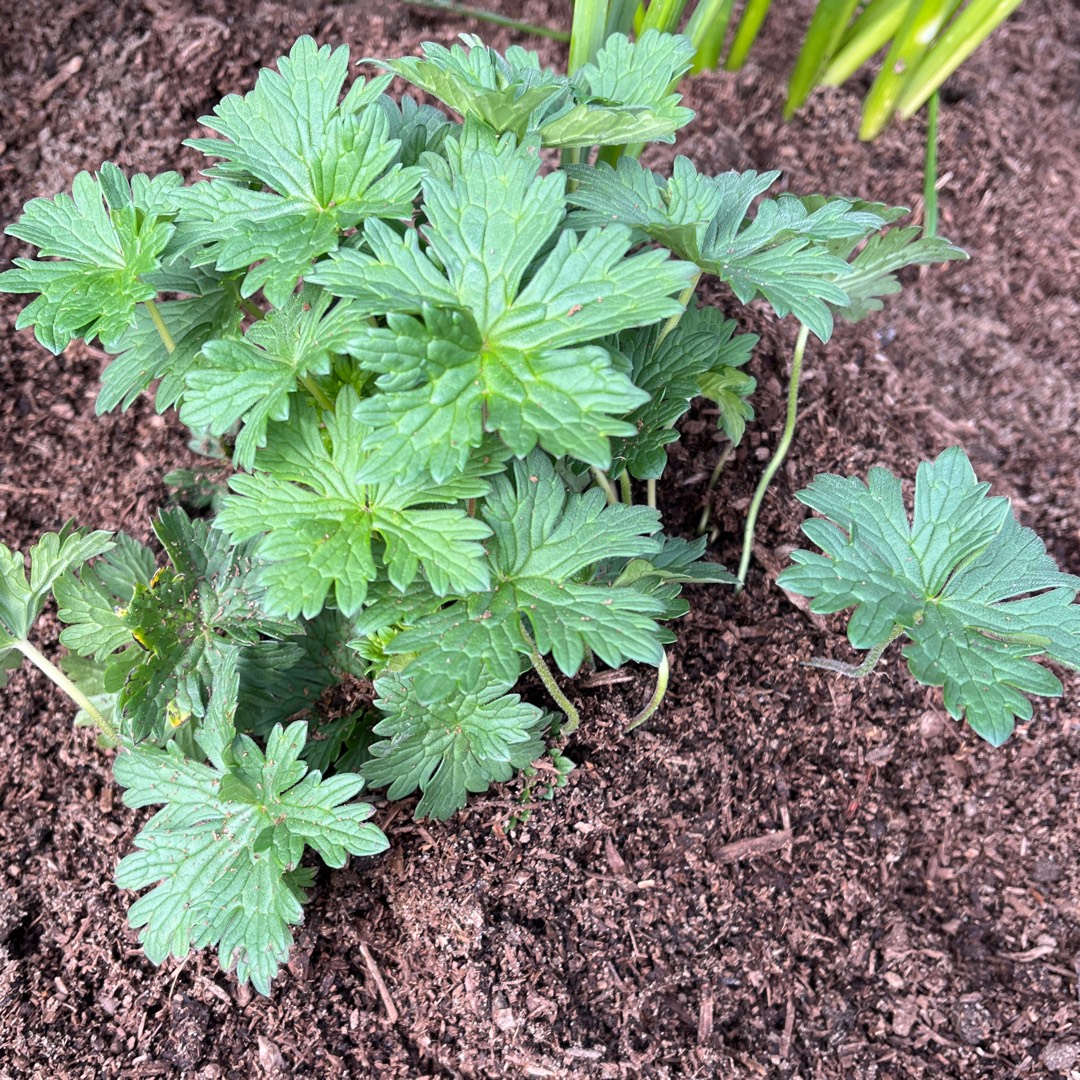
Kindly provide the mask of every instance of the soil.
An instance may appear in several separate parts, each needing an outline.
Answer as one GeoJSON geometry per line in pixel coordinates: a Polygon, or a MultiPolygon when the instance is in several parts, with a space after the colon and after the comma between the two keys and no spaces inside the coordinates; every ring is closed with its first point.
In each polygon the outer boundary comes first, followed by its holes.
{"type": "MultiPolygon", "coordinates": [[[[292,961],[268,1001],[238,988],[207,954],[156,968],[143,958],[111,873],[146,815],[125,809],[89,733],[72,728],[70,705],[35,673],[16,673],[0,701],[0,1075],[7,1077],[775,1077],[828,1078],[1080,1076],[1080,677],[1064,672],[1065,698],[1037,702],[1035,719],[995,752],[946,716],[938,693],[915,685],[892,649],[876,675],[855,684],[799,665],[814,654],[850,659],[839,618],[813,617],[774,586],[805,512],[791,495],[820,471],[860,473],[877,463],[910,477],[918,461],[958,442],[1067,570],[1080,573],[1080,141],[1080,21],[1072,4],[1032,0],[948,83],[941,112],[941,231],[970,250],[972,261],[913,272],[882,314],[809,351],[798,440],[765,506],[748,589],[692,589],[664,709],[633,736],[621,730],[652,689],[648,670],[623,683],[582,678],[570,689],[585,718],[568,752],[580,764],[568,787],[510,836],[500,829],[522,790],[513,782],[475,799],[449,823],[413,824],[408,803],[379,808],[392,848],[383,858],[320,876],[292,961]]],[[[228,3],[224,0],[81,0],[10,6],[0,28],[0,220],[11,222],[27,199],[66,188],[76,172],[111,158],[130,170],[196,172],[198,155],[177,148],[224,93],[241,91],[301,33],[351,44],[355,55],[394,55],[469,29],[502,46],[523,37],[393,4],[228,3]]],[[[166,500],[161,474],[189,460],[181,427],[142,398],[125,415],[93,416],[103,354],[80,345],[53,359],[14,326],[19,300],[0,297],[0,537],[19,548],[67,518],[147,536],[149,516],[166,500]]],[[[779,123],[782,67],[803,24],[773,19],[743,73],[700,77],[688,93],[700,119],[678,148],[706,169],[781,167],[790,190],[848,192],[920,208],[922,121],[894,128],[870,146],[856,142],[859,85],[817,95],[793,124],[779,123]]],[[[779,429],[792,325],[774,326],[756,309],[740,317],[764,338],[753,362],[760,420],[725,470],[711,502],[715,557],[734,566],[748,496],[779,429]]],[[[659,498],[672,531],[692,534],[721,445],[712,413],[690,416],[659,498]]],[[[488,4],[548,24],[568,23],[569,0],[488,4]]],[[[55,651],[57,626],[46,616],[39,641],[55,651]]],[[[4,261],[24,249],[5,239],[4,261]]]]}

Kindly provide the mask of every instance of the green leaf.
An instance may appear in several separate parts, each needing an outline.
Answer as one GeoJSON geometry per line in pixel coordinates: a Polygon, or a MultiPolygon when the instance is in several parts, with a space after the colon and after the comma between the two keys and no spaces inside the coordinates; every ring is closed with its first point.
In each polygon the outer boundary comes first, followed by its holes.
{"type": "Polygon", "coordinates": [[[398,160],[399,142],[391,137],[387,112],[375,102],[389,80],[385,78],[366,85],[359,79],[342,102],[338,103],[348,68],[348,49],[318,47],[310,37],[301,37],[278,65],[280,71],[262,70],[254,90],[243,97],[229,94],[202,123],[226,138],[188,140],[188,145],[224,160],[207,173],[215,179],[196,184],[182,192],[187,250],[201,252],[193,262],[211,262],[221,271],[249,269],[240,291],[247,297],[262,288],[272,305],[282,307],[313,259],[337,248],[341,232],[371,217],[409,219],[422,170],[402,167],[398,160]],[[252,181],[270,190],[253,190],[252,181]]]}
{"type": "Polygon", "coordinates": [[[669,92],[692,64],[695,48],[687,38],[663,33],[650,28],[635,43],[619,32],[608,36],[595,61],[580,67],[571,80],[578,103],[567,112],[544,123],[539,129],[545,146],[584,147],[596,144],[609,146],[653,141],[665,143],[675,142],[675,132],[693,120],[694,111],[680,106],[681,95],[669,92]]]}
{"type": "Polygon", "coordinates": [[[122,613],[132,598],[138,584],[149,590],[156,567],[153,552],[126,534],[118,533],[115,539],[115,547],[92,565],[83,567],[77,576],[70,568],[55,582],[54,591],[58,606],[58,618],[67,625],[60,635],[61,643],[81,656],[91,656],[99,663],[116,651],[132,644],[132,632],[122,613]]]}
{"type": "Polygon", "coordinates": [[[44,608],[52,588],[67,571],[113,548],[110,533],[76,528],[69,522],[57,533],[46,533],[29,551],[29,579],[26,570],[26,561],[22,553],[15,551],[0,543],[0,687],[6,684],[7,672],[18,667],[21,660],[16,648],[28,639],[31,628],[44,608]]]}
{"type": "Polygon", "coordinates": [[[632,382],[651,396],[649,401],[625,417],[636,433],[632,437],[614,441],[611,475],[618,478],[624,467],[637,479],[659,479],[668,461],[664,447],[679,437],[673,426],[700,393],[721,405],[721,425],[734,443],[739,441],[746,420],[754,415],[746,399],[756,386],[754,379],[735,369],[748,361],[757,335],[736,335],[737,322],[726,319],[718,309],[689,307],[674,330],[662,337],[659,328],[629,331],[613,341],[615,348],[628,360],[632,382]]]}
{"type": "Polygon", "coordinates": [[[486,791],[492,783],[509,781],[515,771],[527,766],[544,753],[543,735],[550,721],[540,709],[521,701],[519,695],[507,693],[511,686],[484,679],[462,696],[428,705],[421,702],[412,690],[409,679],[395,674],[376,680],[377,706],[387,716],[374,727],[374,735],[386,737],[370,746],[371,759],[361,768],[366,781],[374,787],[388,786],[387,798],[399,799],[418,789],[423,793],[413,816],[417,819],[428,817],[444,820],[465,805],[467,794],[486,791]]]}
{"type": "Polygon", "coordinates": [[[442,486],[427,483],[367,484],[356,480],[366,457],[361,448],[369,431],[353,417],[360,401],[348,386],[338,396],[334,415],[325,416],[325,435],[315,410],[297,408],[289,425],[272,425],[268,448],[256,457],[256,475],[236,475],[230,482],[235,494],[225,498],[216,524],[239,541],[264,535],[257,552],[268,564],[262,575],[270,611],[293,617],[318,615],[332,593],[337,607],[348,616],[360,609],[382,562],[394,586],[404,591],[416,577],[422,564],[427,581],[437,594],[488,588],[489,576],[481,543],[490,529],[454,503],[485,494],[489,486],[483,476],[500,468],[500,459],[480,454],[463,475],[442,486]]]}
{"type": "Polygon", "coordinates": [[[559,233],[564,211],[562,174],[538,175],[539,159],[534,145],[517,146],[509,135],[498,141],[479,127],[467,127],[461,138],[447,145],[447,161],[429,159],[432,172],[424,181],[427,251],[407,235],[404,241],[377,224],[366,229],[373,254],[341,250],[308,278],[337,295],[352,298],[363,311],[389,314],[386,327],[361,329],[349,349],[364,368],[378,373],[381,393],[364,400],[358,416],[371,428],[364,445],[372,453],[364,475],[370,478],[411,480],[426,472],[439,481],[450,475],[480,444],[485,431],[496,432],[515,455],[525,456],[537,443],[554,455],[570,454],[598,467],[610,463],[609,437],[633,434],[634,429],[617,417],[647,400],[594,339],[678,314],[682,307],[671,295],[687,287],[694,270],[654,250],[628,257],[632,234],[622,227],[559,233]]]}
{"type": "Polygon", "coordinates": [[[895,273],[904,267],[967,259],[967,253],[940,237],[921,237],[919,227],[912,226],[892,230],[887,233],[870,237],[850,262],[849,267],[839,282],[848,297],[848,304],[837,309],[837,314],[849,322],[858,322],[869,314],[882,309],[881,297],[897,293],[902,289],[895,273]]]}
{"type": "Polygon", "coordinates": [[[492,587],[474,591],[440,611],[422,615],[385,647],[390,654],[419,653],[406,669],[418,698],[426,703],[470,690],[487,672],[496,682],[513,685],[530,650],[521,631],[523,616],[529,620],[536,645],[542,654],[551,653],[562,672],[576,674],[588,648],[612,668],[630,659],[658,665],[663,658],[663,643],[672,639],[655,621],[665,610],[663,603],[633,589],[590,584],[588,570],[604,558],[648,556],[662,547],[651,535],[660,527],[656,510],[619,504],[608,507],[601,492],[593,489],[579,496],[568,492],[545,454],[538,451],[513,464],[512,476],[497,477],[479,511],[493,534],[487,545],[492,587]]]}
{"type": "Polygon", "coordinates": [[[566,103],[570,93],[569,80],[548,70],[541,70],[536,54],[512,46],[505,58],[472,35],[463,34],[459,36],[466,47],[455,44],[449,48],[430,42],[421,44],[422,56],[385,60],[372,60],[438,99],[464,118],[480,121],[499,135],[509,131],[522,140],[553,107],[566,103]]]}
{"type": "Polygon", "coordinates": [[[571,79],[541,68],[535,54],[516,47],[508,48],[505,58],[472,35],[460,35],[465,47],[424,43],[423,56],[375,61],[440,100],[469,122],[481,123],[498,135],[509,133],[521,141],[536,135],[543,146],[564,148],[674,140],[674,133],[692,119],[693,111],[679,106],[680,96],[669,91],[691,64],[694,48],[686,39],[649,30],[635,43],[620,33],[610,35],[593,63],[581,67],[571,79]]]}
{"type": "Polygon", "coordinates": [[[847,199],[803,200],[790,195],[760,201],[755,216],[748,218],[751,203],[777,179],[778,173],[731,172],[712,177],[701,175],[687,158],[676,158],[672,177],[666,182],[624,156],[614,170],[605,164],[567,168],[576,185],[566,198],[585,212],[575,215],[575,223],[583,227],[605,221],[621,221],[726,282],[743,304],[764,296],[778,316],[793,314],[824,342],[832,335],[832,307],[846,307],[850,301],[843,287],[849,265],[829,247],[835,241],[857,242],[885,225],[890,218],[877,207],[847,199]]]}
{"type": "Polygon", "coordinates": [[[180,419],[192,429],[220,436],[242,421],[242,428],[235,444],[234,465],[249,470],[254,462],[256,449],[265,445],[268,422],[289,420],[291,400],[302,377],[329,374],[333,357],[343,352],[351,337],[366,324],[366,316],[357,314],[347,302],[338,302],[331,310],[332,297],[320,288],[308,287],[262,319],[252,324],[242,338],[230,337],[208,341],[202,348],[200,358],[188,373],[180,419]]]}
{"type": "Polygon", "coordinates": [[[903,651],[913,675],[924,684],[944,687],[944,704],[952,717],[965,720],[987,741],[999,746],[1013,730],[1014,718],[1030,719],[1033,709],[1023,693],[1057,696],[1063,691],[1058,679],[1030,659],[1039,655],[1071,667],[1080,667],[1080,607],[1073,603],[1080,579],[1060,572],[1035,533],[1017,523],[1005,498],[987,496],[988,483],[979,484],[962,449],[952,448],[918,467],[914,518],[909,523],[899,480],[884,468],[871,468],[865,485],[857,479],[822,475],[797,497],[826,518],[807,521],[802,529],[826,554],[796,551],[778,583],[791,591],[812,597],[811,611],[831,613],[855,607],[847,628],[851,645],[862,650],[880,645],[900,626],[911,642],[903,651]]]}
{"type": "Polygon", "coordinates": [[[148,280],[162,289],[194,294],[190,297],[158,303],[158,311],[174,343],[174,350],[169,352],[145,304],[136,307],[134,324],[115,345],[116,356],[105,369],[96,406],[99,415],[119,406],[125,410],[156,380],[161,380],[155,393],[155,406],[160,413],[178,402],[186,386],[186,375],[195,363],[204,345],[210,340],[238,336],[242,313],[237,303],[238,282],[203,268],[183,274],[154,274],[148,280]]]}
{"type": "Polygon", "coordinates": [[[158,290],[144,279],[160,266],[160,258],[172,234],[181,177],[169,172],[151,179],[139,173],[129,183],[116,166],[106,162],[96,176],[83,171],[75,177],[71,194],[30,200],[19,220],[4,231],[39,248],[39,257],[58,260],[14,259],[15,268],[0,274],[0,292],[41,294],[20,312],[15,329],[33,326],[38,341],[56,355],[75,338],[98,339],[110,353],[134,322],[137,303],[155,298],[158,290]]]}
{"type": "Polygon", "coordinates": [[[145,745],[125,749],[116,760],[114,772],[130,807],[164,804],[135,838],[136,851],[120,861],[116,882],[123,889],[154,888],[132,905],[128,916],[152,962],[159,964],[170,955],[182,960],[194,948],[217,945],[221,966],[266,995],[294,940],[290,927],[302,922],[300,883],[312,880],[299,866],[305,847],[312,847],[330,867],[342,867],[348,855],[369,856],[385,850],[388,842],[376,825],[364,824],[374,811],[368,804],[347,802],[362,789],[363,778],[345,772],[325,781],[301,761],[308,728],[303,722],[273,729],[264,752],[247,736],[231,737],[231,712],[235,707],[236,676],[222,668],[201,739],[212,764],[202,764],[186,759],[174,744],[165,750],[145,745]]]}
{"type": "Polygon", "coordinates": [[[297,630],[293,623],[267,616],[263,606],[264,589],[259,580],[259,562],[252,557],[250,545],[232,546],[226,535],[201,520],[191,521],[181,509],[164,510],[153,527],[171,562],[145,580],[145,556],[124,555],[131,572],[125,583],[116,559],[60,583],[61,618],[70,621],[60,640],[80,653],[106,659],[105,690],[116,694],[133,739],[164,741],[179,727],[204,715],[212,679],[212,664],[219,656],[243,650],[248,653],[268,652],[280,667],[297,654],[295,649],[263,638],[287,638],[297,630]]]}

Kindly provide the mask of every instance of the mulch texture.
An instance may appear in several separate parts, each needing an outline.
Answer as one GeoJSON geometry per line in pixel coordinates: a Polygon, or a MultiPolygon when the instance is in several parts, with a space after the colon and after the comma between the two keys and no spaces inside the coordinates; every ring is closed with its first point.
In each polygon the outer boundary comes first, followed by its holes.
{"type": "MultiPolygon", "coordinates": [[[[1032,0],[949,83],[941,111],[941,231],[971,252],[971,262],[913,271],[882,314],[809,351],[799,434],[763,512],[748,590],[692,589],[663,711],[629,737],[621,729],[651,693],[650,671],[615,684],[584,678],[569,689],[584,712],[571,784],[509,836],[501,829],[523,789],[513,782],[474,800],[449,823],[413,824],[410,802],[379,809],[392,849],[377,861],[321,874],[292,962],[267,1001],[237,987],[207,954],[155,968],[142,956],[111,873],[146,815],[126,810],[89,733],[71,728],[72,707],[36,673],[16,673],[0,702],[0,1077],[585,1077],[991,1078],[1066,1075],[1080,1066],[1080,677],[1064,672],[1065,699],[1037,702],[1035,720],[996,752],[946,716],[937,693],[914,684],[893,647],[873,677],[854,683],[800,665],[813,654],[851,659],[839,618],[814,617],[773,586],[805,513],[791,495],[820,471],[860,473],[877,463],[911,477],[918,462],[957,442],[1067,570],[1080,573],[1080,93],[1080,25],[1071,4],[1032,0]]],[[[26,200],[68,187],[75,173],[110,158],[129,170],[197,172],[199,156],[179,145],[223,94],[241,91],[301,33],[352,45],[355,55],[396,55],[469,29],[503,46],[521,37],[392,4],[227,3],[223,0],[85,0],[10,6],[0,30],[0,220],[10,223],[26,200]]],[[[191,460],[180,425],[141,399],[126,414],[94,417],[103,353],[80,345],[53,359],[14,326],[19,299],[0,299],[0,537],[19,548],[67,519],[147,537],[149,516],[166,500],[161,474],[191,460]]],[[[775,19],[743,73],[701,77],[687,95],[700,118],[677,148],[704,168],[782,168],[788,189],[856,194],[920,209],[922,121],[858,144],[858,86],[819,94],[793,124],[780,124],[781,72],[800,25],[775,19]]],[[[739,315],[763,340],[750,369],[759,378],[758,419],[711,498],[715,557],[733,566],[750,491],[778,434],[793,330],[754,310],[739,315]]],[[[672,531],[693,532],[721,445],[712,413],[691,414],[659,498],[672,531]]],[[[497,4],[535,21],[568,22],[569,0],[497,4]]],[[[39,641],[51,653],[58,626],[46,616],[39,641]]],[[[7,237],[4,261],[24,251],[7,237]]]]}

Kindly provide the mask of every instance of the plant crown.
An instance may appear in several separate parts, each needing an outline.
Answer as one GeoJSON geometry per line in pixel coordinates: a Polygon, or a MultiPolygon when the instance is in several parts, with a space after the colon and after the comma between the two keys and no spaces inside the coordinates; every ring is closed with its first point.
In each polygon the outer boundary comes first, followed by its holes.
{"type": "MultiPolygon", "coordinates": [[[[131,806],[160,805],[117,872],[122,888],[150,889],[130,910],[152,961],[216,944],[222,964],[264,992],[286,956],[312,870],[300,863],[308,846],[333,867],[386,846],[357,795],[364,783],[396,798],[420,791],[416,815],[446,818],[473,793],[522,770],[541,793],[563,784],[571,766],[560,750],[578,718],[547,664],[572,677],[587,663],[666,666],[667,622],[684,614],[683,583],[734,581],[693,542],[665,536],[655,508],[632,503],[633,482],[660,479],[676,423],[697,396],[715,401],[723,434],[736,444],[753,414],[746,364],[756,339],[695,297],[702,275],[719,278],[743,304],[759,299],[827,341],[836,316],[857,320],[897,289],[897,269],[962,256],[951,244],[891,225],[903,211],[854,199],[767,193],[778,173],[705,175],[681,157],[666,180],[618,150],[650,141],[671,142],[693,115],[669,89],[691,62],[686,40],[648,31],[635,43],[618,34],[570,79],[516,47],[501,56],[474,38],[382,64],[388,73],[345,87],[350,54],[303,38],[243,96],[227,96],[202,123],[217,136],[188,141],[214,161],[203,178],[186,186],[176,174],[126,178],[114,164],[76,177],[71,194],[32,200],[8,232],[40,248],[0,276],[0,290],[37,294],[18,319],[52,352],[95,337],[114,358],[104,373],[98,411],[124,408],[153,387],[158,410],[174,407],[197,443],[233,460],[226,492],[196,473],[173,474],[211,521],[169,508],[153,525],[166,559],[128,537],[65,529],[32,548],[29,584],[21,556],[0,547],[0,669],[22,652],[52,674],[119,750],[114,770],[131,806]],[[35,652],[27,637],[52,588],[65,626],[66,675],[35,652]],[[328,716],[322,692],[346,680],[374,679],[375,709],[328,716]],[[524,702],[513,687],[532,665],[568,718],[524,702]],[[395,73],[435,97],[463,119],[385,93],[395,73]]],[[[946,681],[946,703],[1000,732],[932,654],[930,608],[898,600],[897,585],[854,644],[923,619],[916,663],[946,681]]],[[[1003,612],[984,624],[983,652],[1033,679],[1003,612]]],[[[831,611],[869,598],[849,570],[818,604],[831,611]]],[[[944,571],[977,551],[959,539],[931,555],[936,597],[944,571]]],[[[970,608],[995,591],[977,562],[960,594],[970,608]]],[[[820,592],[812,556],[790,582],[820,592]]],[[[1001,528],[1002,509],[971,529],[1001,528]]],[[[971,507],[935,500],[941,515],[971,507]]]]}

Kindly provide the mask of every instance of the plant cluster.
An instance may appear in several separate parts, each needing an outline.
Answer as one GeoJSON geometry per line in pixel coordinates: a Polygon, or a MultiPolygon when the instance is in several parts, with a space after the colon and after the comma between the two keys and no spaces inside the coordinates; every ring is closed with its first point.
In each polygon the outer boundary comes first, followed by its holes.
{"type": "MultiPolygon", "coordinates": [[[[705,544],[664,535],[654,496],[679,419],[697,396],[715,401],[724,435],[736,444],[753,414],[747,364],[755,339],[695,292],[704,275],[803,324],[799,357],[810,333],[827,341],[836,317],[859,318],[897,288],[897,269],[961,254],[911,227],[886,230],[901,211],[849,198],[768,194],[777,173],[705,175],[681,157],[667,179],[611,149],[673,139],[692,116],[669,88],[693,58],[688,42],[650,30],[635,43],[618,35],[571,79],[542,68],[534,54],[513,47],[503,56],[475,41],[382,63],[388,74],[345,87],[350,55],[303,38],[244,96],[228,96],[202,123],[218,136],[189,142],[215,162],[189,186],[174,174],[126,177],[114,164],[76,177],[71,194],[32,200],[10,232],[40,249],[0,277],[0,290],[37,294],[19,318],[52,353],[95,337],[114,358],[104,373],[98,411],[127,406],[146,391],[236,467],[223,491],[196,475],[176,479],[213,518],[167,508],[153,525],[165,559],[131,538],[64,527],[21,555],[0,546],[0,672],[28,657],[70,694],[117,752],[115,774],[130,806],[159,805],[116,874],[122,888],[149,889],[130,910],[152,961],[215,945],[223,964],[265,993],[287,953],[314,870],[302,862],[309,847],[331,867],[386,847],[367,803],[352,801],[365,784],[397,798],[420,792],[416,815],[446,818],[475,793],[522,770],[541,795],[564,783],[570,764],[561,751],[579,719],[549,666],[572,678],[585,664],[657,666],[661,683],[641,722],[662,697],[671,622],[687,612],[683,584],[737,581],[703,556],[705,544]],[[31,627],[52,593],[69,653],[62,671],[30,644],[31,627]],[[322,692],[350,678],[374,681],[374,711],[327,716],[322,692]],[[438,99],[463,119],[385,93],[395,73],[438,99]],[[561,711],[524,702],[514,686],[532,667],[561,711]]],[[[903,503],[883,500],[819,480],[806,499],[846,529],[807,528],[830,558],[801,555],[786,584],[815,595],[822,611],[857,604],[851,642],[876,645],[900,627],[912,636],[914,674],[945,685],[946,705],[996,741],[1004,708],[1025,715],[1014,691],[1055,692],[1027,656],[1076,662],[1073,580],[1055,573],[999,499],[980,504],[956,461],[936,466],[907,556],[893,534],[903,503]],[[1051,588],[1040,600],[1001,605],[1001,566],[1029,559],[1022,589],[1051,588]],[[998,696],[978,703],[955,670],[984,659],[998,696]],[[948,650],[962,626],[968,651],[948,650]]]]}

